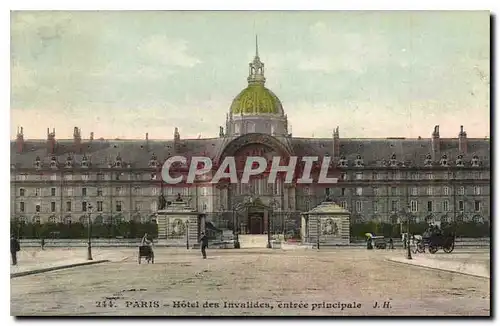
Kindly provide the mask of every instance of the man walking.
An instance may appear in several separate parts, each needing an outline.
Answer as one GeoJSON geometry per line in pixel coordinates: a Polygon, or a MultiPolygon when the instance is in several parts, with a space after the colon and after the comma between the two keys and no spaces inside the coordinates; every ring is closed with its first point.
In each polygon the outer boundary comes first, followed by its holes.
{"type": "Polygon", "coordinates": [[[201,250],[203,258],[204,259],[206,259],[207,258],[206,253],[206,249],[208,246],[208,239],[204,232],[203,233],[202,231],[200,240],[201,246],[201,250]]]}
{"type": "Polygon", "coordinates": [[[17,252],[20,251],[20,245],[17,239],[12,234],[10,241],[10,249],[12,261],[12,265],[17,265],[17,252]]]}

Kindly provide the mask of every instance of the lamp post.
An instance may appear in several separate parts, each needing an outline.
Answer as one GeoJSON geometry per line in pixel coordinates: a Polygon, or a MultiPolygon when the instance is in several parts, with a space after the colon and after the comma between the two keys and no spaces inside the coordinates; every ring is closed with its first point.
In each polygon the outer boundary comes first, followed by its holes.
{"type": "Polygon", "coordinates": [[[91,216],[92,210],[92,206],[90,203],[88,206],[89,213],[88,224],[88,245],[87,260],[93,260],[92,256],[91,245],[91,238],[92,230],[91,232],[92,224],[91,216]]]}
{"type": "Polygon", "coordinates": [[[233,215],[233,230],[235,238],[234,241],[234,246],[237,250],[238,249],[240,248],[239,237],[239,222],[237,217],[236,212],[242,210],[245,206],[248,203],[253,201],[253,197],[245,197],[244,201],[236,204],[232,207],[233,215]]]}
{"type": "Polygon", "coordinates": [[[267,248],[272,248],[271,241],[271,224],[270,220],[274,217],[275,210],[279,207],[279,203],[275,200],[277,199],[273,199],[270,204],[271,204],[271,211],[272,215],[267,217],[267,225],[268,241],[267,248]]]}
{"type": "Polygon", "coordinates": [[[189,249],[189,222],[187,219],[185,223],[186,225],[186,249],[189,249]]]}
{"type": "Polygon", "coordinates": [[[407,224],[408,222],[407,229],[407,259],[410,260],[412,259],[410,244],[410,214],[411,208],[410,204],[408,204],[407,213],[407,224]]]}

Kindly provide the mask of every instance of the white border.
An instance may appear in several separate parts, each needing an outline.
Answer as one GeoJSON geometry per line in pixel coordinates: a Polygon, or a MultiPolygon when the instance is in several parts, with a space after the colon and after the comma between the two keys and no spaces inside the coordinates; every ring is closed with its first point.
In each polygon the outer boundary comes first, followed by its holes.
{"type": "MultiPolygon", "coordinates": [[[[254,0],[226,1],[219,0],[205,1],[188,0],[166,3],[159,1],[144,0],[138,1],[118,1],[88,0],[79,2],[59,0],[43,1],[29,0],[31,1],[11,1],[1,2],[2,9],[1,13],[3,46],[1,71],[2,83],[1,89],[4,108],[1,112],[4,118],[0,120],[3,126],[0,130],[4,133],[4,142],[0,142],[4,153],[10,153],[7,141],[10,137],[9,110],[10,80],[9,76],[10,40],[9,27],[10,15],[9,10],[165,10],[490,10],[498,13],[498,1],[475,0],[471,1],[446,1],[424,0],[415,1],[387,0],[351,0],[347,1],[289,0],[285,1],[267,0],[254,0]]],[[[3,181],[0,194],[9,200],[4,201],[2,206],[4,223],[2,239],[9,239],[9,229],[7,225],[9,218],[10,186],[10,176],[6,173],[11,169],[8,160],[0,161],[3,181]]],[[[9,289],[9,291],[3,291],[2,304],[4,311],[2,316],[8,324],[14,323],[14,319],[10,317],[10,266],[5,263],[5,277],[1,280],[5,283],[3,289],[9,289]]],[[[5,247],[2,252],[4,262],[11,261],[8,252],[5,247]]],[[[388,320],[377,322],[366,320],[372,324],[386,324],[388,320]]],[[[444,322],[427,320],[425,324],[436,324],[444,322]]],[[[499,203],[500,196],[497,192],[493,201],[499,203]]],[[[88,324],[102,323],[102,321],[82,322],[82,324],[88,324]]],[[[181,321],[169,320],[167,324],[177,324],[181,321]]],[[[499,223],[495,222],[496,227],[494,231],[496,235],[499,223]]],[[[281,322],[291,323],[291,320],[285,320],[281,322]]],[[[494,90],[497,94],[498,82],[494,90]]],[[[204,319],[198,322],[208,323],[204,319]]],[[[492,138],[496,139],[496,129],[495,134],[492,138]]],[[[493,182],[497,183],[497,177],[493,182]]],[[[498,243],[494,244],[498,249],[498,243]]],[[[215,323],[221,323],[217,319],[215,323]]],[[[166,321],[158,321],[162,324],[166,321]]]]}

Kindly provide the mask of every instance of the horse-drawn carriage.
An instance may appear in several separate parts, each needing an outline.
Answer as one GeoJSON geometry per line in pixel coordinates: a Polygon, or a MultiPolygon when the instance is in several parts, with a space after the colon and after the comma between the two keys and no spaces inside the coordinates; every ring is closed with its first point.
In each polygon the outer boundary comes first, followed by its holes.
{"type": "Polygon", "coordinates": [[[148,245],[141,245],[140,247],[139,245],[138,263],[141,264],[141,258],[145,258],[148,263],[150,263],[150,262],[154,264],[154,253],[152,247],[148,245]]]}
{"type": "Polygon", "coordinates": [[[455,234],[448,232],[444,233],[439,230],[434,230],[432,231],[427,231],[422,235],[421,239],[418,239],[416,245],[416,251],[422,253],[426,252],[425,251],[426,246],[430,252],[428,253],[435,254],[441,247],[445,253],[450,253],[454,250],[455,238],[455,234]]]}

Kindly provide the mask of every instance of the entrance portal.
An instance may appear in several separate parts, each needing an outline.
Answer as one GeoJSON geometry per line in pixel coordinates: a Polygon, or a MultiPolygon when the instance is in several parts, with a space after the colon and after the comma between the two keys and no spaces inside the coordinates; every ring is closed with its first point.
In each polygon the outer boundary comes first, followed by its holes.
{"type": "Polygon", "coordinates": [[[262,213],[249,213],[248,216],[248,234],[263,234],[264,232],[264,214],[262,213]]]}

